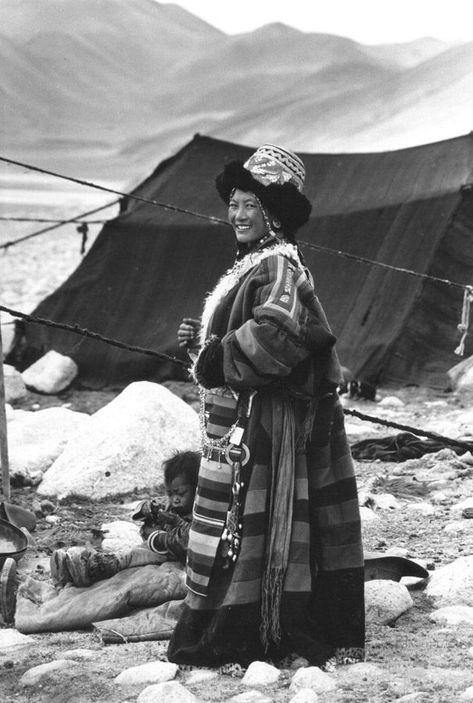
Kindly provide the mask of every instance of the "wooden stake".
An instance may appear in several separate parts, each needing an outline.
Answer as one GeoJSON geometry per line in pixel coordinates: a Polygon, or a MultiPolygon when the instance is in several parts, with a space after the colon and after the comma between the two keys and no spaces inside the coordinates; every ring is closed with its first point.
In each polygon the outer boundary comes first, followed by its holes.
{"type": "Polygon", "coordinates": [[[1,327],[0,323],[0,459],[2,470],[2,489],[4,500],[9,501],[11,497],[8,452],[7,431],[7,427],[5,403],[5,388],[3,366],[3,349],[1,327]]]}

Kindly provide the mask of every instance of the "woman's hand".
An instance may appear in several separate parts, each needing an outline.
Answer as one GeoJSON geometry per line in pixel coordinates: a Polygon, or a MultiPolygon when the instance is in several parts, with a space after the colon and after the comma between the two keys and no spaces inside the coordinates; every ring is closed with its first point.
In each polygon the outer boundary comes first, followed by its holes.
{"type": "Polygon", "coordinates": [[[198,346],[198,336],[200,331],[201,325],[200,321],[192,318],[183,318],[183,319],[178,329],[177,336],[178,342],[180,347],[194,347],[198,346]]]}

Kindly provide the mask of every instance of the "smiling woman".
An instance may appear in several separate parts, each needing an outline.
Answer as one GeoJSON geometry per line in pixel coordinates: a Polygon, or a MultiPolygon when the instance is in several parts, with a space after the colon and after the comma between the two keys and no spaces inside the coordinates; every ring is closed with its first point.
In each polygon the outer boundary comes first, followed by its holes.
{"type": "Polygon", "coordinates": [[[304,658],[312,665],[333,669],[336,664],[360,661],[364,656],[364,577],[356,483],[336,387],[342,378],[332,334],[296,242],[295,233],[309,219],[311,204],[302,192],[305,176],[304,164],[297,155],[276,145],[264,144],[246,162],[230,161],[216,180],[217,190],[226,204],[237,242],[236,264],[223,276],[207,299],[201,319],[200,348],[197,338],[198,321],[184,319],[179,332],[180,344],[197,346],[193,372],[201,394],[202,457],[189,537],[186,604],[169,646],[168,659],[180,664],[204,666],[235,664],[246,667],[251,661],[271,658],[276,664],[289,658],[304,658]]]}

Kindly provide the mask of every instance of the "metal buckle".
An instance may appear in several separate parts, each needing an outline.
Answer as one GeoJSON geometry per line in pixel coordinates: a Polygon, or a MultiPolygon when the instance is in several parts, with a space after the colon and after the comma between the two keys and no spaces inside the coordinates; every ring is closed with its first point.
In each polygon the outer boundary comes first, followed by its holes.
{"type": "Polygon", "coordinates": [[[228,445],[225,450],[225,457],[230,465],[236,462],[240,462],[241,466],[245,466],[248,462],[250,457],[250,453],[248,447],[243,443],[239,446],[231,444],[228,445]]]}

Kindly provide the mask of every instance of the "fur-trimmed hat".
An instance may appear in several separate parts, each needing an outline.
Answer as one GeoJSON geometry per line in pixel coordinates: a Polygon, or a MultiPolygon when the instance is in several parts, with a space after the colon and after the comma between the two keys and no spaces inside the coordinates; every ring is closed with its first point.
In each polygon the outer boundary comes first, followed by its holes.
{"type": "Polygon", "coordinates": [[[264,144],[244,163],[240,161],[232,161],[226,164],[222,173],[217,176],[216,183],[217,191],[224,202],[228,204],[235,189],[254,193],[271,215],[280,221],[283,231],[286,236],[292,237],[299,228],[308,221],[312,207],[311,203],[301,191],[305,180],[305,168],[301,159],[292,152],[277,146],[269,144],[264,144]]]}

